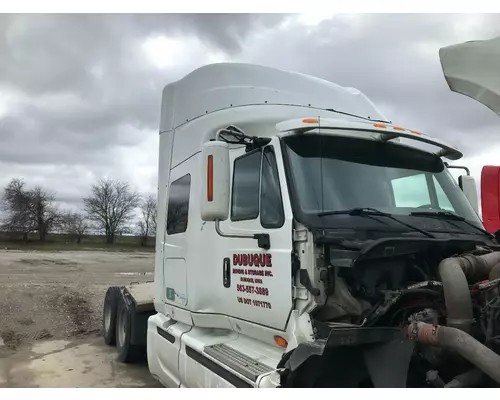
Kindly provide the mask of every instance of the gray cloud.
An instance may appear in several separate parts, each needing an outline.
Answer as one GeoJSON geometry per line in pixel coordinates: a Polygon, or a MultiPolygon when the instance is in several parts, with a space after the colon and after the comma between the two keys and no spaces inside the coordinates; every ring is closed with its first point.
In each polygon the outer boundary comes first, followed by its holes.
{"type": "MultiPolygon", "coordinates": [[[[162,86],[188,72],[189,65],[177,65],[167,70],[161,70],[148,63],[141,47],[146,39],[161,35],[199,37],[206,52],[218,50],[230,55],[240,51],[245,36],[254,29],[271,25],[283,17],[274,15],[171,15],[0,15],[0,91],[13,101],[7,101],[8,112],[0,122],[0,159],[6,167],[0,184],[20,173],[33,182],[35,176],[44,175],[43,180],[68,202],[74,202],[80,192],[88,189],[92,179],[106,175],[134,181],[134,177],[122,176],[123,148],[139,149],[143,142],[157,136],[162,86]],[[69,196],[64,193],[66,177],[55,171],[53,176],[48,176],[46,167],[58,166],[58,170],[72,170],[76,167],[91,172],[83,187],[69,196]]],[[[127,163],[135,164],[134,150],[127,152],[127,163]]],[[[149,184],[154,178],[148,176],[146,188],[153,191],[157,187],[149,184]]],[[[154,164],[148,168],[153,175],[157,169],[154,164]]],[[[158,156],[154,153],[147,159],[156,160],[158,156]]],[[[199,60],[203,61],[205,55],[199,54],[199,60]]],[[[141,179],[137,184],[144,184],[141,179]]]]}
{"type": "Polygon", "coordinates": [[[449,91],[442,75],[438,57],[439,47],[467,40],[487,38],[500,35],[500,15],[363,15],[347,18],[336,16],[315,26],[302,26],[293,15],[254,14],[204,15],[196,14],[126,15],[0,15],[0,114],[3,98],[8,111],[0,121],[0,185],[14,176],[22,175],[30,182],[47,184],[66,204],[76,204],[94,180],[102,176],[126,179],[139,190],[154,190],[156,186],[157,137],[161,90],[166,83],[207,62],[211,52],[225,54],[228,60],[253,62],[307,73],[362,90],[395,122],[430,133],[461,146],[466,154],[475,155],[484,148],[485,140],[498,144],[499,121],[492,112],[472,100],[449,91]],[[168,68],[161,69],[148,62],[142,46],[146,40],[163,35],[181,40],[196,39],[200,45],[193,50],[186,47],[187,58],[172,61],[168,68]]]}
{"type": "Polygon", "coordinates": [[[438,53],[440,47],[466,40],[491,38],[500,35],[500,14],[482,15],[475,16],[481,20],[477,27],[460,31],[469,16],[448,14],[444,15],[378,15],[358,15],[359,20],[348,24],[344,21],[326,20],[306,34],[300,29],[283,31],[275,35],[274,39],[258,45],[258,50],[243,59],[263,61],[272,65],[278,64],[285,68],[290,68],[309,73],[345,86],[352,86],[361,90],[383,109],[387,109],[387,117],[399,123],[411,123],[417,129],[428,131],[444,136],[452,130],[465,132],[486,125],[498,125],[498,117],[479,103],[450,91],[442,74],[438,53]],[[274,46],[276,42],[283,43],[278,47],[274,46]]]}
{"type": "Polygon", "coordinates": [[[78,90],[83,96],[89,96],[104,77],[116,76],[141,69],[141,57],[137,57],[137,50],[140,41],[150,36],[167,35],[193,35],[199,37],[208,47],[218,48],[230,54],[241,51],[241,43],[245,36],[255,28],[272,26],[283,17],[279,15],[239,14],[232,15],[198,14],[126,15],[38,15],[4,16],[0,22],[0,52],[3,61],[0,66],[1,78],[4,84],[9,84],[32,93],[53,93],[59,91],[78,90]],[[92,72],[95,67],[103,68],[105,75],[99,80],[92,72]]]}

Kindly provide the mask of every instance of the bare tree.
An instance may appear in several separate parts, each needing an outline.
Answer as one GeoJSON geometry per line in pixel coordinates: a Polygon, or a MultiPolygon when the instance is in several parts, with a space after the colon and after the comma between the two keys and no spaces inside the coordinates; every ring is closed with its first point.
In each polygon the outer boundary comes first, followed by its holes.
{"type": "Polygon", "coordinates": [[[138,207],[140,200],[140,195],[132,191],[127,183],[116,181],[109,179],[103,179],[92,186],[90,196],[84,199],[85,210],[88,216],[89,220],[93,221],[100,230],[104,231],[107,243],[114,243],[116,234],[123,231],[127,223],[131,218],[134,210],[138,207]]]}
{"type": "Polygon", "coordinates": [[[52,228],[54,228],[59,221],[59,215],[55,202],[54,194],[39,186],[37,186],[33,189],[28,190],[23,179],[15,178],[9,182],[5,189],[3,197],[3,204],[6,215],[4,222],[4,229],[13,232],[18,232],[23,233],[23,239],[27,241],[27,237],[30,232],[38,232],[40,241],[45,241],[47,235],[52,228]]]}
{"type": "Polygon", "coordinates": [[[55,201],[55,197],[53,193],[47,191],[38,185],[30,192],[32,200],[32,208],[33,206],[32,218],[36,221],[36,225],[39,235],[40,241],[44,242],[47,235],[53,227],[57,226],[60,220],[60,215],[54,203],[55,201]]]}
{"type": "Polygon", "coordinates": [[[88,233],[90,227],[89,223],[85,217],[83,213],[68,211],[63,214],[61,218],[61,231],[67,234],[74,240],[78,243],[81,243],[82,238],[88,233]]]}
{"type": "Polygon", "coordinates": [[[157,209],[156,207],[154,214],[153,212],[152,223],[152,234],[153,232],[156,237],[157,231],[157,209]]]}
{"type": "Polygon", "coordinates": [[[156,206],[157,208],[156,196],[153,194],[146,194],[143,198],[140,205],[140,218],[137,224],[139,234],[141,238],[141,246],[147,245],[148,238],[155,235],[156,231],[156,206]]]}
{"type": "Polygon", "coordinates": [[[26,193],[25,187],[25,183],[22,179],[14,178],[5,187],[2,199],[2,207],[5,214],[3,220],[3,229],[9,232],[17,232],[23,234],[23,240],[27,240],[28,234],[34,229],[29,218],[29,199],[26,193]]]}

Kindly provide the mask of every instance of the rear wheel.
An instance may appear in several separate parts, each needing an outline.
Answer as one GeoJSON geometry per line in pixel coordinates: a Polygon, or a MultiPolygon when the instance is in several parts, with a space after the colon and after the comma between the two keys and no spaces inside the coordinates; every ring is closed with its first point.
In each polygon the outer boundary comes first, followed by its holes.
{"type": "Polygon", "coordinates": [[[122,362],[129,363],[141,360],[143,356],[143,347],[131,344],[132,328],[132,313],[135,312],[133,306],[128,306],[123,298],[121,298],[118,305],[118,311],[116,321],[116,343],[118,351],[118,359],[122,362]]]}
{"type": "Polygon", "coordinates": [[[117,311],[119,300],[121,296],[120,288],[116,286],[108,287],[108,289],[105,296],[103,308],[103,324],[104,340],[107,345],[115,345],[116,341],[116,323],[117,311]]]}

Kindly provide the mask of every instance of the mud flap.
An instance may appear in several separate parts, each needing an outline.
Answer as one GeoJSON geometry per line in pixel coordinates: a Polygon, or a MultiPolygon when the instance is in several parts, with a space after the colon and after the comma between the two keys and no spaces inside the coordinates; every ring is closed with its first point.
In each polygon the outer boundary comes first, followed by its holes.
{"type": "Polygon", "coordinates": [[[155,314],[156,312],[153,307],[152,311],[148,305],[140,304],[138,305],[136,300],[130,291],[128,287],[124,287],[124,290],[122,294],[122,298],[130,312],[131,324],[130,341],[131,345],[145,347],[147,343],[147,324],[149,317],[155,314]]]}
{"type": "Polygon", "coordinates": [[[131,342],[132,344],[145,347],[147,343],[147,324],[149,317],[155,314],[155,312],[138,312],[133,308],[131,319],[132,323],[131,342]]]}

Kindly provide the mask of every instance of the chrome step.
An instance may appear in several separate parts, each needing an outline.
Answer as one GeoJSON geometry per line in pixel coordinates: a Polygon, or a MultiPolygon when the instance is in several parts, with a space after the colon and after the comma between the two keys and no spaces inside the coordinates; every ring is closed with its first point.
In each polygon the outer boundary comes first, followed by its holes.
{"type": "Polygon", "coordinates": [[[268,373],[274,369],[262,363],[261,363],[242,353],[224,344],[218,344],[205,347],[204,352],[218,361],[251,380],[256,381],[259,376],[265,373],[268,373]]]}

